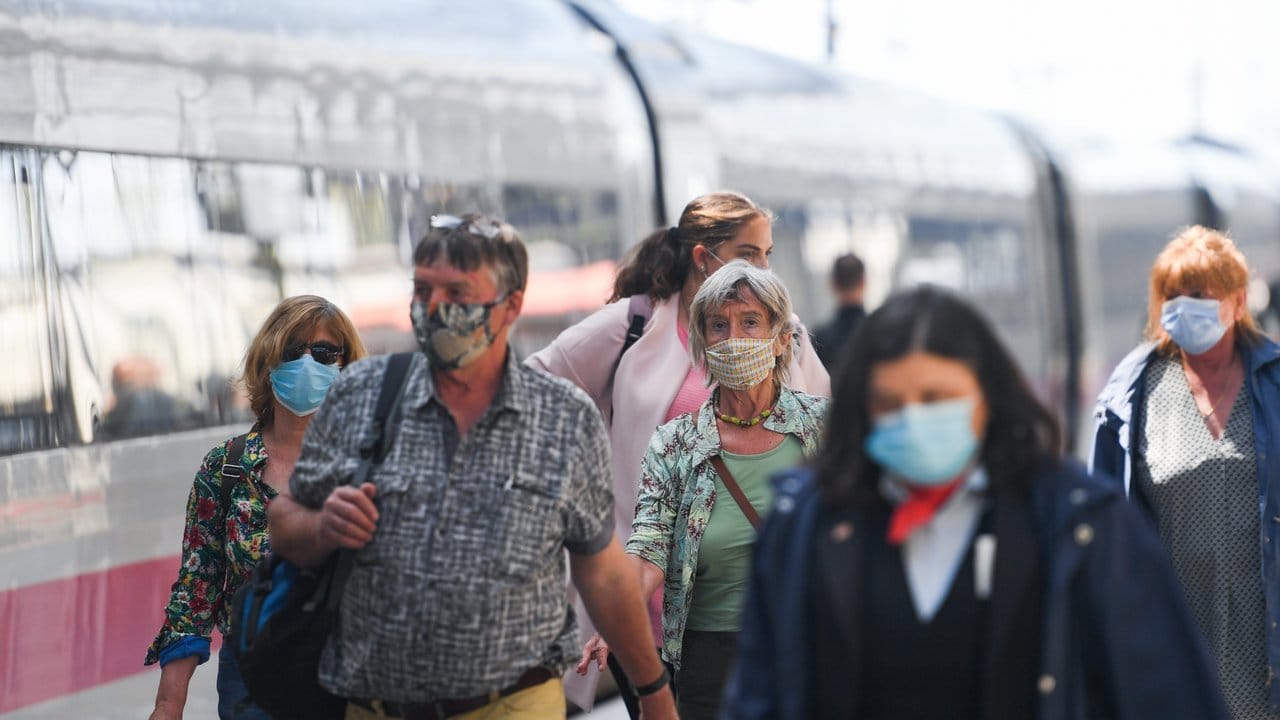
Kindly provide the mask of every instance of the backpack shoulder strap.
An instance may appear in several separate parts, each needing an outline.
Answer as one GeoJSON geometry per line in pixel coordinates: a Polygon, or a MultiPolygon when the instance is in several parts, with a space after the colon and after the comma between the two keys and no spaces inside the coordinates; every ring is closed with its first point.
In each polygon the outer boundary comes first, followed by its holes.
{"type": "MultiPolygon", "coordinates": [[[[410,367],[415,353],[407,352],[390,355],[377,400],[372,426],[360,447],[360,462],[353,476],[351,484],[358,487],[366,482],[373,468],[383,460],[393,443],[398,429],[397,412],[408,381],[410,367]]],[[[355,552],[347,548],[338,551],[333,572],[329,580],[329,587],[315,602],[323,602],[331,612],[336,609],[343,593],[345,583],[353,568],[355,552]]]]}
{"type": "Polygon", "coordinates": [[[621,358],[635,343],[643,334],[644,328],[652,314],[653,305],[650,297],[646,294],[630,296],[628,313],[629,319],[629,324],[621,350],[618,357],[618,363],[621,358]]]}
{"type": "MultiPolygon", "coordinates": [[[[623,357],[627,352],[643,334],[645,326],[652,314],[653,306],[651,298],[646,294],[638,294],[630,297],[628,310],[629,324],[620,352],[614,362],[609,378],[609,385],[611,388],[616,379],[616,373],[623,357]]],[[[612,423],[613,412],[610,407],[608,422],[612,423]]]]}
{"type": "Polygon", "coordinates": [[[247,434],[241,434],[232,439],[224,459],[220,474],[220,506],[222,525],[224,525],[230,509],[232,492],[235,486],[245,476],[241,463],[247,440],[247,434]]]}
{"type": "MultiPolygon", "coordinates": [[[[361,457],[370,461],[369,468],[381,461],[389,450],[395,435],[395,427],[391,422],[394,409],[398,408],[400,400],[407,384],[408,373],[414,354],[413,352],[390,354],[375,408],[372,426],[368,435],[360,448],[361,457]],[[389,434],[388,427],[392,430],[389,434]]],[[[355,484],[360,484],[365,480],[362,476],[355,484]]],[[[361,470],[367,469],[362,465],[361,470]]]]}

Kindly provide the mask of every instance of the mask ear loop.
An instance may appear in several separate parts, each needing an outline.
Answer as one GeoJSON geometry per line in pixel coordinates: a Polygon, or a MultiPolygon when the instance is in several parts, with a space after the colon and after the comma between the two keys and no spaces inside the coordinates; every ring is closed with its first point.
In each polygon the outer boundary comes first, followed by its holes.
{"type": "Polygon", "coordinates": [[[492,331],[490,323],[493,309],[509,299],[512,293],[510,291],[502,293],[502,295],[489,303],[485,303],[483,326],[487,340],[491,344],[494,340],[497,334],[492,331]]]}

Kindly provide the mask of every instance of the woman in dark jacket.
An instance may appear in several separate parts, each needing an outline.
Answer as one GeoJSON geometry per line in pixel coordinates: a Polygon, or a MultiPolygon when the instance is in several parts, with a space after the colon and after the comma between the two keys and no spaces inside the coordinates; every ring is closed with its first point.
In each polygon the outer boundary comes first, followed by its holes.
{"type": "Polygon", "coordinates": [[[983,319],[963,302],[941,290],[925,288],[894,296],[865,321],[836,375],[826,441],[813,469],[784,475],[759,545],[741,626],[739,658],[727,689],[722,718],[757,718],[1057,720],[1178,718],[1224,720],[1228,717],[1202,643],[1157,536],[1110,483],[1095,480],[1060,457],[1057,423],[1032,394],[1016,365],[983,319]]]}

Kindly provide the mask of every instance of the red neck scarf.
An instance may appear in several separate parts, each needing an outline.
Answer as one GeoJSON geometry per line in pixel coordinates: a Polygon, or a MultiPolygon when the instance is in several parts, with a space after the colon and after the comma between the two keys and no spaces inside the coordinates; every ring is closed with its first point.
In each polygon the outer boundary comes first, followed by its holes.
{"type": "Polygon", "coordinates": [[[888,542],[892,545],[900,545],[917,529],[930,521],[939,509],[963,483],[969,473],[965,473],[945,485],[920,487],[908,485],[904,486],[908,493],[908,499],[895,507],[891,516],[887,536],[888,542]]]}

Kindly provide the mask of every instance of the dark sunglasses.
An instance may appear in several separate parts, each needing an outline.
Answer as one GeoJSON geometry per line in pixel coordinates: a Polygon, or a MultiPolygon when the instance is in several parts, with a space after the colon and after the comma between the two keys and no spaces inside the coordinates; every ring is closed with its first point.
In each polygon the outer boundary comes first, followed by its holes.
{"type": "Polygon", "coordinates": [[[308,349],[313,360],[324,365],[332,365],[344,357],[344,349],[326,342],[317,342],[315,343],[296,343],[286,346],[283,357],[284,362],[289,362],[299,359],[308,349]]]}

